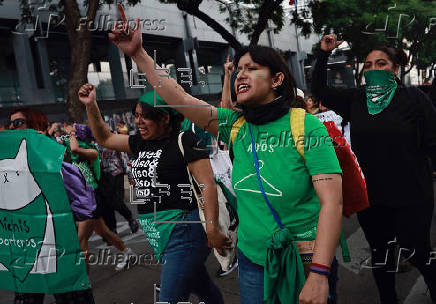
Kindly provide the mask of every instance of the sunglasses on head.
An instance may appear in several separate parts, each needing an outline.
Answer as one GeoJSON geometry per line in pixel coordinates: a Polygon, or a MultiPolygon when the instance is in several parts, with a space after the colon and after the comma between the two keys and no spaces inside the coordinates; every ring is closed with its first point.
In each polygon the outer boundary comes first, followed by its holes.
{"type": "Polygon", "coordinates": [[[26,121],[25,119],[21,118],[17,118],[17,119],[10,121],[9,121],[8,125],[9,127],[12,123],[14,129],[16,129],[23,125],[26,121]]]}

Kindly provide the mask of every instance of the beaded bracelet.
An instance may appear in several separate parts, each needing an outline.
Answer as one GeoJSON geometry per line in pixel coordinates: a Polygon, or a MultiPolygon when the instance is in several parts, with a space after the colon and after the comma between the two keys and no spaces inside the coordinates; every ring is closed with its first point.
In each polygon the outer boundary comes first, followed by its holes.
{"type": "Polygon", "coordinates": [[[315,263],[312,263],[309,270],[312,272],[322,275],[328,276],[330,272],[330,268],[327,266],[315,263]]]}

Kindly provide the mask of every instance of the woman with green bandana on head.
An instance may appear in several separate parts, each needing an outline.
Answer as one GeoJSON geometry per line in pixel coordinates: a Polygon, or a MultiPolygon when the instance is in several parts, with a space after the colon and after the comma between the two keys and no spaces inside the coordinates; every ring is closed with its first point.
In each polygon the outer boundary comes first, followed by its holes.
{"type": "Polygon", "coordinates": [[[429,289],[432,300],[436,304],[436,263],[431,261],[430,230],[433,212],[433,189],[428,157],[436,155],[436,112],[428,96],[415,87],[403,87],[396,76],[400,67],[407,64],[407,57],[402,50],[386,47],[380,47],[373,50],[368,54],[364,64],[364,75],[366,84],[363,88],[351,89],[339,89],[327,87],[327,61],[331,51],[343,42],[336,40],[336,34],[323,36],[321,43],[321,53],[314,68],[312,93],[321,99],[323,104],[351,122],[351,139],[353,147],[366,179],[370,207],[358,213],[358,219],[372,250],[372,263],[379,265],[372,268],[382,304],[398,303],[395,288],[395,273],[398,267],[393,252],[396,238],[404,258],[408,259],[421,272],[429,289]],[[385,260],[388,253],[387,263],[382,267],[385,260]]]}
{"type": "Polygon", "coordinates": [[[273,48],[255,46],[239,50],[234,61],[237,74],[235,85],[237,101],[243,108],[242,113],[227,109],[219,109],[186,93],[180,85],[155,63],[142,46],[142,35],[138,18],[134,31],[130,28],[121,7],[120,13],[124,20],[115,25],[108,37],[126,54],[131,57],[146,76],[148,82],[170,106],[182,105],[176,109],[194,123],[225,142],[230,144],[234,156],[232,180],[237,197],[237,209],[239,221],[238,234],[238,255],[241,304],[264,303],[287,303],[298,304],[319,303],[326,304],[329,292],[328,280],[329,270],[339,238],[342,212],[341,170],[333,148],[321,139],[328,137],[326,129],[315,117],[293,107],[295,100],[295,85],[285,61],[273,48]],[[237,122],[239,127],[237,132],[230,132],[237,122]],[[303,261],[308,262],[306,274],[303,261]],[[310,145],[310,139],[319,143],[310,145]],[[297,133],[290,132],[293,125],[297,133]],[[293,136],[300,140],[295,144],[293,136]]]}
{"type": "Polygon", "coordinates": [[[222,254],[222,248],[230,248],[232,242],[218,229],[218,215],[217,190],[209,160],[209,154],[204,146],[191,131],[184,132],[181,141],[184,151],[184,156],[179,148],[179,132],[183,116],[167,106],[160,96],[151,91],[141,96],[133,110],[138,133],[134,135],[115,134],[110,132],[102,118],[96,100],[96,91],[94,85],[86,84],[79,89],[79,97],[82,103],[86,105],[88,117],[93,134],[99,144],[110,149],[133,154],[131,173],[135,181],[134,200],[138,205],[139,220],[157,259],[162,264],[159,301],[172,303],[187,302],[191,293],[197,294],[201,302],[223,304],[222,295],[209,276],[204,264],[210,252],[209,246],[215,248],[222,254]],[[187,167],[199,185],[203,185],[204,208],[207,230],[206,234],[200,221],[197,202],[191,189],[190,182],[187,172],[187,167]]]}

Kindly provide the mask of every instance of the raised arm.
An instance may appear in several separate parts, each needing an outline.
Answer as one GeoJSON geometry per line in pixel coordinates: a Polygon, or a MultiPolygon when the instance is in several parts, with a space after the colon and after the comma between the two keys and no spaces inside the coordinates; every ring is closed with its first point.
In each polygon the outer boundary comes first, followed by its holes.
{"type": "Polygon", "coordinates": [[[331,34],[323,37],[321,41],[321,52],[316,61],[312,75],[312,94],[321,101],[323,105],[345,118],[349,121],[349,115],[353,89],[343,89],[331,88],[327,86],[327,62],[332,50],[333,50],[344,41],[336,41],[336,34],[331,34]]]}
{"type": "Polygon", "coordinates": [[[69,139],[71,152],[78,155],[80,159],[88,160],[92,163],[98,157],[98,153],[95,149],[83,148],[80,147],[76,137],[76,133],[72,132],[69,139]]]}
{"type": "Polygon", "coordinates": [[[224,108],[235,110],[234,105],[231,98],[231,78],[234,68],[233,62],[229,60],[229,54],[224,65],[224,80],[222,92],[221,103],[221,107],[224,108]]]}
{"type": "Polygon", "coordinates": [[[96,97],[96,90],[93,85],[88,83],[84,85],[80,88],[78,93],[80,101],[85,105],[89,122],[94,136],[99,144],[110,149],[122,152],[126,152],[131,153],[128,142],[129,135],[115,134],[111,133],[108,126],[104,122],[97,104],[96,97]]]}
{"type": "Polygon", "coordinates": [[[124,15],[124,11],[121,5],[117,5],[124,22],[117,22],[109,36],[110,40],[127,55],[135,61],[139,68],[145,75],[149,84],[156,88],[157,92],[167,104],[176,106],[180,105],[183,107],[176,107],[178,111],[191,121],[202,128],[216,136],[218,132],[217,110],[204,101],[198,99],[186,93],[182,87],[173,79],[169,77],[169,74],[165,71],[159,70],[160,68],[142,47],[142,34],[139,19],[137,19],[135,29],[131,29],[128,24],[127,20],[124,15]]]}
{"type": "Polygon", "coordinates": [[[58,124],[55,122],[51,124],[50,127],[47,132],[49,136],[53,136],[54,132],[56,129],[57,127],[58,129],[58,124]]]}

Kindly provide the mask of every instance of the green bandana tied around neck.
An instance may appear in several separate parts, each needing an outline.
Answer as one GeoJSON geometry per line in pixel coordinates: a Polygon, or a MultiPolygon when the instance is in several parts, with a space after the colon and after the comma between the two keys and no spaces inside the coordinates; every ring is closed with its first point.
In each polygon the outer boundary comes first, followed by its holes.
{"type": "Polygon", "coordinates": [[[395,93],[397,87],[397,83],[395,79],[395,75],[389,71],[381,70],[369,70],[364,72],[366,84],[365,88],[367,105],[369,114],[373,115],[378,114],[384,110],[390,103],[395,93]]]}

